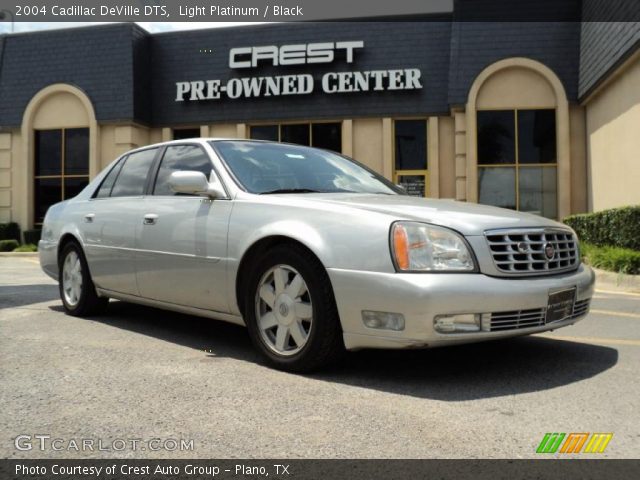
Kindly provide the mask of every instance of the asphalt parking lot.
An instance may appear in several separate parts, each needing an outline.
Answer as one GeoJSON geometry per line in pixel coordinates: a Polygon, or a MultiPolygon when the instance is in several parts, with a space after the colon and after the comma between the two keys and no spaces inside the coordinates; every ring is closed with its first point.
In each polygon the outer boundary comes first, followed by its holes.
{"type": "Polygon", "coordinates": [[[7,458],[183,457],[188,458],[533,458],[545,432],[614,432],[604,456],[610,458],[638,458],[640,451],[640,295],[597,291],[590,315],[577,325],[542,335],[484,344],[419,351],[364,351],[350,354],[338,369],[302,377],[265,368],[253,350],[245,330],[228,324],[112,301],[107,315],[90,319],[73,318],[63,313],[56,284],[41,272],[36,258],[0,257],[0,457],[7,458]],[[159,450],[130,448],[130,439],[192,439],[192,449],[180,450],[164,443],[159,450]],[[20,435],[48,435],[61,440],[55,449],[40,450],[35,440],[31,450],[16,450],[14,439],[20,435]],[[103,439],[105,450],[75,450],[70,440],[103,439]],[[125,439],[128,448],[114,451],[114,439],[125,439]]]}

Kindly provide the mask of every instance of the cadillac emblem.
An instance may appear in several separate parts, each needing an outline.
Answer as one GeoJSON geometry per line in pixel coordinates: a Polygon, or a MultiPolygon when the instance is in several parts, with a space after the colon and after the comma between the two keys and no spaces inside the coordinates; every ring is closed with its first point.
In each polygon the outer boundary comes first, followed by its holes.
{"type": "Polygon", "coordinates": [[[529,249],[529,244],[528,246],[527,242],[519,242],[516,247],[519,253],[524,254],[528,253],[529,249]]]}
{"type": "Polygon", "coordinates": [[[555,250],[554,246],[550,243],[546,243],[544,247],[544,250],[545,256],[548,261],[552,260],[555,256],[555,250]]]}

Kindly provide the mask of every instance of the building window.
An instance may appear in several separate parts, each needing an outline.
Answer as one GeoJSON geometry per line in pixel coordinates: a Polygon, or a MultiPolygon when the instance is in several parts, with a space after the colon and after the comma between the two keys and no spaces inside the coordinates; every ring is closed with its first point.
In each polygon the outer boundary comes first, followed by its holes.
{"type": "Polygon", "coordinates": [[[250,139],[265,140],[299,144],[300,145],[311,146],[338,152],[342,151],[341,122],[319,122],[317,123],[275,124],[269,125],[255,125],[250,127],[250,139]]]}
{"type": "Polygon", "coordinates": [[[404,187],[408,194],[413,196],[424,197],[429,195],[427,186],[429,181],[427,150],[427,120],[395,120],[394,125],[394,169],[393,178],[395,183],[404,187]]]}
{"type": "Polygon", "coordinates": [[[43,130],[36,130],[34,141],[35,145],[34,208],[34,224],[41,224],[48,208],[53,204],[77,195],[89,183],[89,128],[69,128],[67,129],[43,130]]]}
{"type": "Polygon", "coordinates": [[[182,140],[192,138],[200,138],[200,128],[181,128],[179,129],[173,129],[173,140],[182,140]]]}
{"type": "Polygon", "coordinates": [[[477,141],[479,192],[480,203],[523,211],[551,218],[557,218],[557,162],[555,109],[534,109],[532,110],[506,110],[478,111],[477,116],[477,141]]]}

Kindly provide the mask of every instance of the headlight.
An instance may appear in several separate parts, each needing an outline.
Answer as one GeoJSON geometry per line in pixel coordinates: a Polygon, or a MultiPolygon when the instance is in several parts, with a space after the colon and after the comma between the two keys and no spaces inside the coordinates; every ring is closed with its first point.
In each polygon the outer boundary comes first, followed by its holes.
{"type": "Polygon", "coordinates": [[[397,222],[392,225],[391,236],[391,251],[397,270],[410,272],[431,271],[473,271],[475,267],[472,256],[465,242],[460,235],[448,229],[427,224],[412,222],[397,222]]]}

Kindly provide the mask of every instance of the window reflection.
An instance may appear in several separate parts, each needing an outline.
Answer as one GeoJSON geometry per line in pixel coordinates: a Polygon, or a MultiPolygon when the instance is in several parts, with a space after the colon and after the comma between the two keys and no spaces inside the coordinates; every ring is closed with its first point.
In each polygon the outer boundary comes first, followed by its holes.
{"type": "Polygon", "coordinates": [[[515,175],[515,168],[503,167],[485,168],[479,168],[479,203],[491,205],[505,208],[516,209],[515,175]]]}
{"type": "Polygon", "coordinates": [[[375,173],[344,157],[325,151],[291,145],[261,144],[239,141],[218,141],[212,143],[234,175],[245,189],[253,193],[263,193],[278,190],[300,189],[321,192],[345,192],[394,194],[398,191],[387,181],[375,173]]]}
{"type": "Polygon", "coordinates": [[[72,128],[70,129],[60,129],[34,130],[34,224],[41,224],[47,211],[52,204],[74,197],[89,183],[89,128],[72,128]]]}
{"type": "Polygon", "coordinates": [[[554,109],[531,109],[529,110],[502,110],[477,112],[477,147],[479,202],[533,213],[551,218],[557,218],[557,171],[556,122],[554,109]],[[534,165],[545,165],[538,168],[534,165]]]}
{"type": "Polygon", "coordinates": [[[131,154],[126,160],[116,180],[111,192],[111,197],[132,196],[138,196],[143,195],[149,170],[158,149],[149,149],[131,154]]]}

